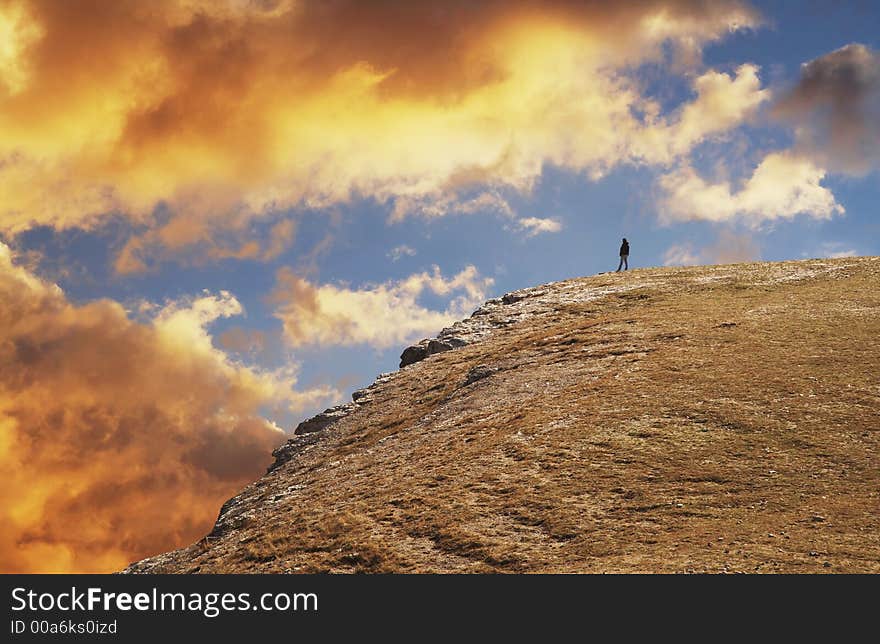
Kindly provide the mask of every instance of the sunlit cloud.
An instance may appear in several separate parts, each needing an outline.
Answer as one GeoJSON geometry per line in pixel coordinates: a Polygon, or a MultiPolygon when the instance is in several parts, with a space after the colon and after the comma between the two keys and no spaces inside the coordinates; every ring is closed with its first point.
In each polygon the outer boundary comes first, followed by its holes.
{"type": "Polygon", "coordinates": [[[435,265],[431,272],[416,273],[400,280],[356,288],[329,284],[315,285],[285,268],[279,272],[277,286],[270,299],[276,306],[275,316],[282,321],[287,342],[293,346],[317,345],[322,346],[366,344],[376,348],[403,347],[407,342],[439,332],[442,328],[467,315],[486,299],[486,293],[493,283],[492,278],[482,277],[473,265],[446,279],[435,265]],[[449,303],[441,311],[420,303],[425,294],[445,299],[449,303]]]}
{"type": "Polygon", "coordinates": [[[154,257],[179,256],[196,251],[209,257],[276,258],[283,247],[251,241],[251,224],[295,206],[322,207],[363,195],[388,204],[395,216],[453,213],[458,208],[432,209],[429,204],[476,184],[521,191],[531,189],[548,162],[598,178],[620,163],[666,163],[702,141],[736,126],[767,98],[753,66],[742,66],[733,75],[711,71],[695,76],[693,101],[664,116],[628,71],[643,63],[663,60],[670,46],[679,65],[696,65],[703,45],[760,22],[755,12],[739,1],[551,2],[448,2],[440,10],[426,2],[413,4],[310,1],[267,3],[174,1],[170,0],[62,3],[46,0],[17,0],[0,7],[0,31],[17,34],[0,51],[7,87],[0,113],[0,231],[10,236],[38,225],[94,229],[111,217],[125,217],[138,231],[115,263],[121,273],[146,269],[154,257]],[[171,217],[156,215],[160,205],[171,217]]]}
{"type": "Polygon", "coordinates": [[[706,180],[687,164],[659,177],[658,184],[661,190],[661,218],[667,222],[697,220],[722,222],[739,219],[756,226],[763,222],[803,215],[818,219],[828,219],[845,211],[831,191],[820,183],[827,173],[809,159],[786,152],[774,152],[765,156],[750,176],[739,186],[732,185],[730,181],[711,182],[706,180]]]}
{"type": "Polygon", "coordinates": [[[526,232],[527,236],[534,236],[543,233],[553,233],[560,232],[563,227],[562,223],[558,219],[552,218],[524,217],[517,220],[517,224],[518,228],[526,232]]]}
{"type": "Polygon", "coordinates": [[[295,368],[267,371],[243,365],[215,347],[206,328],[217,319],[241,314],[241,305],[229,292],[207,293],[155,307],[140,307],[139,315],[152,315],[150,323],[134,322],[119,303],[103,299],[80,306],[70,302],[62,290],[15,264],[10,249],[0,244],[0,472],[5,480],[0,496],[0,518],[5,526],[0,541],[0,571],[15,572],[109,571],[123,567],[129,561],[191,542],[210,528],[221,502],[265,469],[271,449],[283,440],[283,431],[265,416],[266,411],[297,412],[338,397],[330,387],[298,390],[295,368]]]}

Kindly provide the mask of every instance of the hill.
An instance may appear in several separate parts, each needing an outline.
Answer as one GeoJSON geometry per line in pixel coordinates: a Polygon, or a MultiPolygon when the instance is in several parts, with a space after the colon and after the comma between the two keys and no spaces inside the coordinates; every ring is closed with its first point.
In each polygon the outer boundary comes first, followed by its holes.
{"type": "Polygon", "coordinates": [[[212,533],[195,545],[132,564],[125,572],[801,572],[880,572],[880,257],[639,270],[569,280],[514,292],[486,303],[468,319],[403,352],[403,367],[353,395],[354,401],[301,424],[297,435],[278,451],[271,471],[225,504],[212,533]]]}

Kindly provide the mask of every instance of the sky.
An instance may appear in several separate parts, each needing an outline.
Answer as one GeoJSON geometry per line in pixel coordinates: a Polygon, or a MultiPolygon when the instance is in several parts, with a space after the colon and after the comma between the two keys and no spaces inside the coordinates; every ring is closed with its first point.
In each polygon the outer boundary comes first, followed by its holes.
{"type": "Polygon", "coordinates": [[[404,347],[470,314],[484,300],[519,288],[616,269],[620,239],[630,240],[630,268],[880,254],[880,9],[875,2],[771,2],[647,0],[641,2],[497,1],[217,0],[96,1],[0,0],[0,471],[8,483],[0,493],[0,571],[12,572],[110,571],[144,556],[188,544],[207,532],[222,502],[264,471],[271,451],[302,420],[395,368],[404,347]]]}

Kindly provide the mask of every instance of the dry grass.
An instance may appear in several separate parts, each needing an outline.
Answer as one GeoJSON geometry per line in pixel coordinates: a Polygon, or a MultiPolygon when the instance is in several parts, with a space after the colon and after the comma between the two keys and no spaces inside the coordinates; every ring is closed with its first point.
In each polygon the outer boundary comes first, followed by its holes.
{"type": "Polygon", "coordinates": [[[648,270],[576,280],[584,288],[623,284],[640,287],[587,302],[566,302],[498,331],[482,342],[435,356],[401,371],[377,392],[374,401],[338,423],[318,445],[243,492],[251,519],[210,541],[139,564],[135,569],[168,572],[738,572],[880,572],[880,345],[880,260],[867,258],[832,261],[648,270]],[[465,386],[468,371],[479,364],[498,371],[465,386]]]}

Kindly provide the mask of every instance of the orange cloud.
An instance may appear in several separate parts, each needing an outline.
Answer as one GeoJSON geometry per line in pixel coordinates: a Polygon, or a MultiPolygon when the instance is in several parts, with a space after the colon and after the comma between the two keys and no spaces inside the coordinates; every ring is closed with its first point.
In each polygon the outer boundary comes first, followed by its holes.
{"type": "Polygon", "coordinates": [[[112,571],[132,560],[189,543],[208,530],[221,503],[266,468],[270,450],[283,440],[283,431],[263,417],[263,410],[275,407],[294,412],[336,397],[332,390],[295,391],[295,373],[259,371],[236,362],[214,347],[205,327],[216,319],[241,313],[240,305],[229,293],[205,294],[187,301],[169,303],[144,324],[132,321],[118,303],[104,299],[81,306],[70,303],[61,290],[14,264],[9,249],[0,243],[0,475],[5,483],[0,490],[0,572],[112,571]]]}
{"type": "Polygon", "coordinates": [[[381,349],[401,345],[423,336],[437,333],[445,326],[467,315],[483,301],[494,280],[481,277],[475,267],[469,266],[450,278],[444,278],[436,265],[431,272],[418,273],[401,280],[355,289],[329,284],[316,286],[286,269],[279,270],[277,286],[270,299],[277,305],[275,316],[282,321],[286,340],[293,346],[310,345],[338,345],[367,344],[381,349]],[[418,302],[425,293],[452,299],[447,308],[441,311],[429,309],[418,302]]]}
{"type": "Polygon", "coordinates": [[[599,176],[617,163],[664,163],[706,137],[734,126],[762,97],[753,72],[700,77],[695,102],[667,120],[624,72],[634,65],[663,58],[663,44],[672,43],[682,64],[694,60],[703,44],[759,22],[755,13],[740,1],[652,0],[641,2],[508,1],[421,3],[338,1],[261,2],[174,0],[63,3],[50,0],[4,0],[0,5],[0,33],[14,33],[0,52],[0,176],[0,233],[15,234],[36,225],[91,228],[120,213],[148,231],[128,245],[116,265],[120,271],[143,270],[156,247],[174,252],[205,244],[208,256],[266,257],[278,249],[248,243],[251,222],[297,204],[322,206],[362,194],[382,200],[416,200],[442,195],[471,180],[528,190],[547,162],[599,176]],[[160,203],[171,209],[172,221],[157,222],[153,209],[160,203]],[[243,241],[215,243],[219,229],[243,241]]]}

